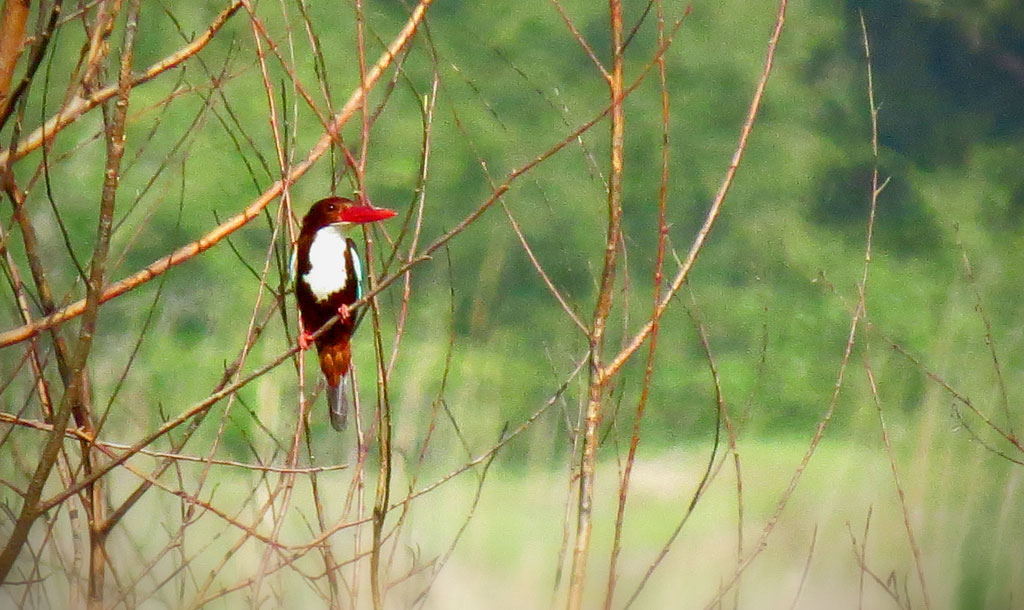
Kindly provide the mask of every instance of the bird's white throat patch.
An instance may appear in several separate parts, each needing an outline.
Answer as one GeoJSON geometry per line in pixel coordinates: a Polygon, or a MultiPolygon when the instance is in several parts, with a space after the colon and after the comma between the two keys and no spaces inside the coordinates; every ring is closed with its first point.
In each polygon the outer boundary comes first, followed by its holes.
{"type": "Polygon", "coordinates": [[[317,231],[310,246],[309,254],[310,268],[308,272],[303,275],[303,279],[316,299],[320,301],[326,300],[329,295],[342,289],[348,280],[346,265],[347,236],[343,227],[336,225],[328,225],[317,231]]]}

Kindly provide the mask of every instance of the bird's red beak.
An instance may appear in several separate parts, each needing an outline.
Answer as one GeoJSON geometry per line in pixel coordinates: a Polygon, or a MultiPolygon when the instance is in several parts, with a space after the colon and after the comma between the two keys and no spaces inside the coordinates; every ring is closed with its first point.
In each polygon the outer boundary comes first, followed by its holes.
{"type": "Polygon", "coordinates": [[[385,208],[378,208],[370,206],[353,205],[343,209],[341,213],[341,222],[354,223],[360,224],[385,220],[397,215],[396,211],[385,208]]]}

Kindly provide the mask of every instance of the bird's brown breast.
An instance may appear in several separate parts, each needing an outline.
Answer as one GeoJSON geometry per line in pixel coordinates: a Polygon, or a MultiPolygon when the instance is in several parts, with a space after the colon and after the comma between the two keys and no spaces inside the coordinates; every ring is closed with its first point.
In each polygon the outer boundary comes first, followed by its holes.
{"type": "Polygon", "coordinates": [[[350,325],[339,322],[329,329],[325,333],[317,342],[317,346],[321,370],[330,386],[337,386],[340,382],[341,377],[348,373],[351,360],[350,338],[351,330],[350,325]]]}

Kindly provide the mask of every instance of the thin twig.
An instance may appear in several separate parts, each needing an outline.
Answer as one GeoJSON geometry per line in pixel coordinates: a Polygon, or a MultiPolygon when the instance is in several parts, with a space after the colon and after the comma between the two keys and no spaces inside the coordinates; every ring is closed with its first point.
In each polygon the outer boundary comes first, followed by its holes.
{"type": "MultiPolygon", "coordinates": [[[[908,540],[915,560],[915,565],[922,592],[925,609],[930,610],[930,598],[919,547],[916,541],[910,521],[909,511],[888,432],[885,424],[882,407],[872,369],[867,353],[865,353],[865,370],[878,417],[880,428],[893,475],[893,479],[896,487],[908,540]]],[[[865,59],[869,108],[871,118],[873,167],[872,178],[873,192],[871,204],[871,214],[873,219],[876,206],[877,197],[884,185],[879,186],[878,167],[879,150],[878,145],[878,108],[875,101],[872,65],[869,40],[863,10],[859,15],[865,59]]],[[[993,347],[992,355],[998,372],[998,361],[993,347]]],[[[870,229],[869,229],[868,245],[870,249],[870,229]]],[[[1006,396],[1004,387],[1002,387],[1004,400],[1006,396]]]]}
{"type": "Polygon", "coordinates": [[[815,525],[812,535],[810,544],[805,563],[797,589],[794,595],[793,600],[790,606],[790,610],[796,610],[796,608],[808,576],[815,548],[818,530],[818,526],[815,525]]]}

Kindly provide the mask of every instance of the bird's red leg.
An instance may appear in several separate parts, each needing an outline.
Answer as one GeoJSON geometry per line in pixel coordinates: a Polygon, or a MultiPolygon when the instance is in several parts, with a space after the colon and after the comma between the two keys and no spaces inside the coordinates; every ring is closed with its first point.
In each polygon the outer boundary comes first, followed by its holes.
{"type": "Polygon", "coordinates": [[[310,347],[312,340],[312,333],[307,332],[300,316],[299,319],[299,328],[300,332],[298,338],[298,345],[303,352],[310,347]]]}
{"type": "Polygon", "coordinates": [[[347,304],[342,304],[338,310],[338,314],[340,318],[340,323],[348,323],[351,319],[351,312],[347,304]]]}

